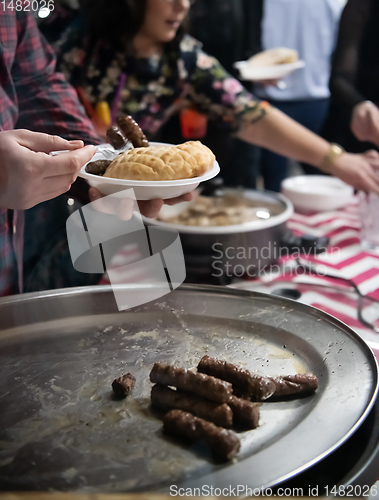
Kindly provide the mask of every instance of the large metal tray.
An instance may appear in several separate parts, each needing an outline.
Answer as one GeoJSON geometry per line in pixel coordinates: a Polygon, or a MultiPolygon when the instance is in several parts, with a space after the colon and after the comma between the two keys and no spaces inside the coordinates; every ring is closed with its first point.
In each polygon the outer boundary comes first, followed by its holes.
{"type": "Polygon", "coordinates": [[[111,287],[89,287],[23,295],[0,300],[0,361],[2,368],[0,383],[0,488],[4,490],[27,489],[32,490],[135,491],[140,490],[169,491],[170,485],[227,487],[239,485],[260,488],[275,486],[309,468],[333,452],[358,429],[374,404],[378,387],[378,373],[376,361],[369,348],[354,331],[325,313],[300,303],[263,294],[216,287],[187,285],[160,299],[129,311],[118,312],[111,287]],[[256,430],[240,433],[242,448],[237,460],[230,463],[217,463],[201,445],[188,445],[164,435],[159,415],[149,407],[150,384],[148,375],[154,361],[165,361],[193,368],[204,354],[214,355],[273,376],[310,370],[318,376],[320,385],[315,395],[300,399],[262,404],[260,426],[256,430]],[[113,379],[126,371],[133,372],[138,379],[133,395],[122,401],[113,400],[110,388],[113,379]]]}

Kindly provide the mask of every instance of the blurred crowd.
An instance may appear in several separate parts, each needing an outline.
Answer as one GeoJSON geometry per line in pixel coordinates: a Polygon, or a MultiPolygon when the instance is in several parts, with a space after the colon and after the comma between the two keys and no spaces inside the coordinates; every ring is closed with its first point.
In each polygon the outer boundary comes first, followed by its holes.
{"type": "MultiPolygon", "coordinates": [[[[215,152],[226,185],[279,191],[281,182],[289,175],[290,158],[307,174],[330,174],[339,177],[359,190],[379,192],[379,181],[374,171],[379,164],[379,98],[378,3],[374,0],[81,0],[76,3],[61,0],[45,19],[23,12],[0,13],[6,27],[0,56],[3,69],[0,86],[0,295],[99,282],[99,276],[81,275],[72,269],[65,233],[65,223],[72,210],[102,195],[76,178],[80,168],[94,152],[89,145],[104,142],[106,130],[121,114],[132,115],[150,140],[173,143],[199,139],[215,152]],[[234,64],[262,51],[278,47],[294,48],[305,65],[281,80],[242,81],[234,64]],[[45,157],[53,149],[73,150],[61,158],[45,157]],[[62,142],[50,135],[60,135],[62,142]],[[26,211],[25,227],[22,212],[26,211]]],[[[139,207],[148,216],[156,216],[164,200],[154,200],[139,207]]]]}

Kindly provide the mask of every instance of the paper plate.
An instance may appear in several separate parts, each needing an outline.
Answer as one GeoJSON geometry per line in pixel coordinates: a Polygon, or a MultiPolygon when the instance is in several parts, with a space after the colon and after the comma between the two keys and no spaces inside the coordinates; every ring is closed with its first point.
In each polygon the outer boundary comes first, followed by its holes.
{"type": "MultiPolygon", "coordinates": [[[[81,169],[79,176],[87,180],[90,185],[97,188],[103,195],[110,195],[128,189],[133,188],[137,200],[166,199],[174,198],[185,194],[194,191],[200,183],[208,180],[216,176],[220,170],[219,163],[215,161],[212,169],[201,176],[197,177],[176,180],[154,181],[147,181],[120,179],[109,178],[88,173],[85,171],[86,163],[81,169]]],[[[108,144],[103,144],[98,147],[98,151],[90,161],[94,161],[105,158],[102,153],[102,149],[106,148],[108,150],[113,148],[108,144]]],[[[150,143],[151,146],[169,145],[164,143],[150,143]]],[[[114,150],[114,158],[118,154],[117,150],[114,150]]]]}
{"type": "Polygon", "coordinates": [[[248,63],[248,61],[241,61],[234,63],[234,67],[235,67],[239,70],[241,79],[246,80],[254,81],[265,80],[271,80],[280,79],[290,74],[294,71],[301,68],[305,67],[305,62],[301,60],[290,64],[283,64],[268,66],[254,66],[248,63]]]}

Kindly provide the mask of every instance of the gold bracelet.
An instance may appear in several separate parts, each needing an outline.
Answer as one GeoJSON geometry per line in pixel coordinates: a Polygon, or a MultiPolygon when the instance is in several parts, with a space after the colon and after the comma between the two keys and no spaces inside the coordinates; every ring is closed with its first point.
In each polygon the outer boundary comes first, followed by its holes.
{"type": "Polygon", "coordinates": [[[345,152],[344,148],[343,148],[337,144],[333,143],[330,143],[330,148],[327,154],[322,161],[319,167],[320,169],[326,173],[330,173],[331,169],[332,166],[335,162],[341,155],[345,153],[345,152]]]}

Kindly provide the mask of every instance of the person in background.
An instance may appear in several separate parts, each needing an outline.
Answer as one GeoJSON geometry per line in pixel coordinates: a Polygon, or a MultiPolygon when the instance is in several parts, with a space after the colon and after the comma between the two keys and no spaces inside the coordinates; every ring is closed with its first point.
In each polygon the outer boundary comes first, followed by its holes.
{"type": "Polygon", "coordinates": [[[330,85],[333,102],[336,108],[336,125],[329,128],[340,133],[334,137],[353,151],[360,152],[370,147],[379,148],[379,35],[378,27],[379,23],[379,3],[374,0],[349,0],[342,15],[337,46],[333,63],[330,85]]]}
{"type": "Polygon", "coordinates": [[[315,166],[339,177],[359,189],[379,191],[379,182],[370,163],[378,161],[367,155],[352,155],[333,145],[298,124],[279,110],[255,98],[212,57],[203,52],[198,42],[188,35],[183,36],[182,26],[190,8],[190,0],[136,0],[107,2],[103,0],[80,0],[84,19],[78,18],[66,31],[56,47],[60,56],[60,66],[71,83],[84,94],[94,108],[101,102],[106,102],[114,117],[120,114],[131,114],[150,139],[156,139],[159,131],[165,121],[183,105],[193,107],[229,125],[239,139],[271,150],[275,152],[315,166]]]}
{"type": "MultiPolygon", "coordinates": [[[[0,296],[23,292],[23,262],[24,210],[37,205],[46,207],[39,214],[42,219],[37,222],[26,247],[37,244],[43,258],[52,250],[51,243],[56,241],[56,235],[59,234],[62,249],[66,249],[67,265],[62,274],[73,269],[68,252],[65,231],[65,223],[68,216],[67,197],[58,196],[67,191],[74,182],[81,167],[95,154],[95,146],[83,147],[85,143],[99,144],[99,139],[78,100],[74,89],[67,83],[62,74],[55,72],[55,59],[53,51],[41,38],[33,17],[26,12],[7,9],[0,16],[2,25],[0,49],[0,265],[0,296]],[[66,153],[49,157],[48,153],[55,150],[70,150],[66,153]],[[67,210],[54,210],[56,200],[62,200],[62,205],[67,210]],[[52,222],[50,231],[46,233],[46,221],[44,215],[52,222]],[[63,227],[61,232],[57,229],[62,221],[63,227]]],[[[163,201],[155,200],[147,205],[143,204],[142,208],[149,215],[156,215],[163,201]]],[[[88,279],[93,283],[99,281],[99,275],[88,275],[77,273],[75,280],[88,279]]],[[[52,282],[59,271],[57,267],[51,266],[44,269],[52,282]]],[[[91,188],[92,199],[98,199],[101,193],[91,188]]]]}
{"type": "MultiPolygon", "coordinates": [[[[257,83],[254,87],[255,94],[262,99],[266,99],[274,106],[315,133],[320,134],[328,115],[330,100],[329,82],[331,70],[331,59],[335,48],[339,22],[345,0],[314,0],[310,1],[296,0],[261,0],[262,4],[261,31],[261,49],[265,50],[277,47],[285,47],[297,50],[300,59],[306,63],[305,67],[297,70],[282,80],[280,86],[261,84],[257,83]]],[[[287,176],[288,168],[288,159],[264,148],[261,154],[261,171],[266,189],[280,191],[281,181],[287,176]]],[[[320,170],[316,167],[303,162],[302,167],[306,174],[320,175],[320,170]]]]}
{"type": "Polygon", "coordinates": [[[93,156],[93,147],[78,149],[84,144],[80,141],[69,144],[66,140],[49,136],[53,134],[62,136],[69,140],[81,139],[87,143],[97,143],[98,139],[82,108],[78,103],[74,90],[67,84],[62,75],[55,72],[55,61],[53,52],[46,44],[42,43],[33,18],[25,12],[8,10],[1,13],[2,31],[0,50],[1,71],[0,78],[0,182],[0,295],[22,292],[22,264],[24,209],[65,192],[74,181],[81,166],[93,156]],[[49,157],[46,153],[58,149],[76,150],[60,157],[49,157]],[[36,130],[50,135],[41,135],[19,130],[11,132],[15,128],[36,130]]]}
{"type": "MultiPolygon", "coordinates": [[[[261,42],[260,37],[263,0],[197,0],[190,9],[189,20],[189,33],[201,42],[204,51],[214,56],[228,72],[238,79],[239,73],[234,66],[235,61],[244,60],[261,50],[261,42]]],[[[219,160],[224,184],[231,187],[238,186],[255,189],[260,172],[260,149],[251,144],[234,137],[228,128],[217,120],[208,120],[208,132],[204,140],[214,151],[219,160]]],[[[250,92],[253,88],[250,82],[244,81],[244,85],[250,92]]]]}
{"type": "MultiPolygon", "coordinates": [[[[299,0],[222,0],[218,9],[214,9],[216,0],[197,0],[191,12],[191,33],[204,44],[204,50],[216,55],[227,69],[235,74],[233,63],[238,60],[247,59],[262,50],[281,46],[296,49],[300,58],[306,62],[306,67],[287,77],[277,86],[277,82],[256,82],[254,86],[248,82],[243,82],[259,97],[266,100],[315,133],[320,133],[328,113],[330,92],[328,87],[330,74],[331,56],[334,49],[340,15],[346,0],[316,0],[310,3],[299,0]]],[[[231,161],[226,165],[225,180],[229,184],[255,188],[257,176],[262,173],[266,189],[279,191],[281,182],[286,176],[288,169],[288,159],[265,149],[263,150],[236,140],[232,147],[231,161]],[[238,174],[233,176],[235,159],[238,149],[238,174]]],[[[320,174],[319,169],[303,163],[305,173],[320,174]]]]}

